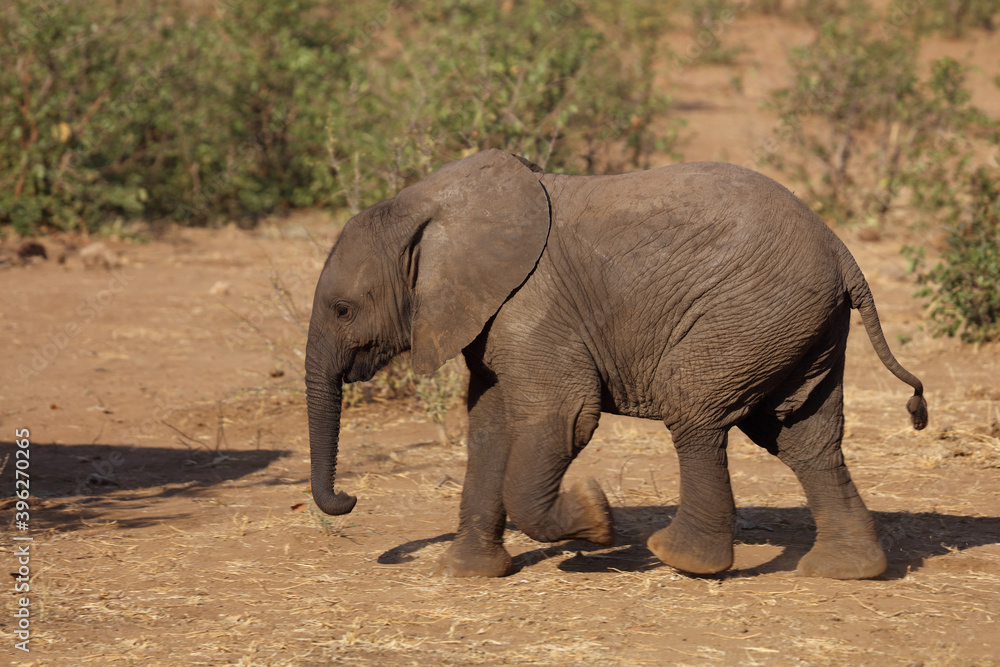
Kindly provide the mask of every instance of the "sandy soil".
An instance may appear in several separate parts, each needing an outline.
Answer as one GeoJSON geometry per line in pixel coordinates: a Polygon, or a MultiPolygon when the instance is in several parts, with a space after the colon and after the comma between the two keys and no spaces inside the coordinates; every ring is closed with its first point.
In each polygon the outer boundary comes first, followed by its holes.
{"type": "MultiPolygon", "coordinates": [[[[795,563],[813,542],[814,528],[798,484],[782,464],[734,433],[730,464],[740,516],[734,569],[718,576],[689,577],[662,565],[643,546],[646,535],[670,521],[678,496],[676,458],[662,424],[605,416],[595,438],[570,470],[570,477],[595,476],[610,497],[619,531],[618,545],[604,549],[585,543],[537,544],[510,526],[506,543],[515,557],[516,573],[500,580],[449,580],[429,575],[434,561],[453,537],[466,455],[461,443],[442,445],[436,428],[411,402],[373,403],[345,412],[339,483],[360,498],[355,512],[339,519],[318,514],[308,497],[308,447],[302,377],[303,330],[319,268],[338,226],[320,215],[304,215],[250,232],[167,229],[149,243],[105,241],[123,266],[86,268],[77,251],[88,239],[44,239],[50,259],[0,270],[0,447],[5,567],[16,575],[13,536],[31,535],[31,653],[13,649],[16,602],[12,583],[0,613],[0,660],[19,665],[325,665],[333,662],[387,664],[739,664],[1000,665],[1000,348],[930,338],[921,328],[921,308],[899,249],[904,240],[890,232],[874,242],[838,229],[868,276],[890,341],[901,362],[923,379],[932,415],[927,431],[913,432],[904,407],[910,392],[880,365],[856,316],[847,369],[845,452],[859,488],[875,515],[891,568],[877,580],[843,582],[796,577],[795,563]],[[30,428],[30,530],[20,532],[14,523],[14,430],[30,428]]],[[[742,99],[718,68],[688,68],[677,90],[691,102],[685,158],[741,160],[773,123],[755,110],[761,87],[780,83],[781,48],[799,34],[791,29],[737,66],[747,75],[742,99]]],[[[752,24],[736,23],[732,29],[752,36],[752,24]]]]}

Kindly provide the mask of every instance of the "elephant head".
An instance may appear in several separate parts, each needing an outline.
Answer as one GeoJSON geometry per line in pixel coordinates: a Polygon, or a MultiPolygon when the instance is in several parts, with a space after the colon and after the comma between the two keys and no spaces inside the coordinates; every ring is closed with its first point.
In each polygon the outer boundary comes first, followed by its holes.
{"type": "Polygon", "coordinates": [[[419,373],[431,373],[473,341],[509,296],[527,279],[539,259],[547,241],[550,217],[548,198],[530,163],[498,150],[490,150],[447,165],[392,198],[366,209],[348,221],[325,263],[315,292],[305,359],[313,497],[318,507],[327,514],[342,515],[352,511],[357,498],[334,490],[343,383],[369,380],[395,356],[410,349],[412,366],[419,373]]]}

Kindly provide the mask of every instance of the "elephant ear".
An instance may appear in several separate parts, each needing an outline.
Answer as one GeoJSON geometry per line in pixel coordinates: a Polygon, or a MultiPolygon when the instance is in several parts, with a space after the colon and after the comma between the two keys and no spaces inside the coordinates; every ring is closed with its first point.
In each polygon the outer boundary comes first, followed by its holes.
{"type": "Polygon", "coordinates": [[[473,341],[513,291],[522,284],[535,267],[546,244],[550,225],[549,199],[537,176],[518,158],[499,150],[489,150],[449,164],[401,192],[395,199],[394,212],[411,224],[409,273],[415,295],[411,334],[411,364],[418,373],[431,373],[473,341]]]}

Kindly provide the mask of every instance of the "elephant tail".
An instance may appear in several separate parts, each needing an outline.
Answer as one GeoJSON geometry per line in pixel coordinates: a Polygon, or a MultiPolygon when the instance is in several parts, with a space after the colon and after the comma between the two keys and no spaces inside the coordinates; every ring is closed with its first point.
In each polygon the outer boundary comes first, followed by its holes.
{"type": "Polygon", "coordinates": [[[839,243],[839,253],[847,294],[852,308],[859,310],[870,342],[884,366],[900,380],[914,388],[914,394],[907,403],[907,409],[910,415],[914,429],[920,430],[926,427],[928,420],[928,410],[926,401],[923,396],[923,384],[917,377],[905,369],[894,357],[883,334],[873,297],[865,277],[851,254],[843,243],[839,243]]]}

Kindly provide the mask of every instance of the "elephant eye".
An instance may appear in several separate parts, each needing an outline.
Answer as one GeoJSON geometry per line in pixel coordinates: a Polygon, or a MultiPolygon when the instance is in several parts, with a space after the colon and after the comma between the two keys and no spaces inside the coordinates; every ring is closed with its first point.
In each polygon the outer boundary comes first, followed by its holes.
{"type": "Polygon", "coordinates": [[[341,302],[334,305],[334,310],[338,318],[343,321],[349,320],[351,316],[351,309],[349,305],[345,303],[341,302]]]}

